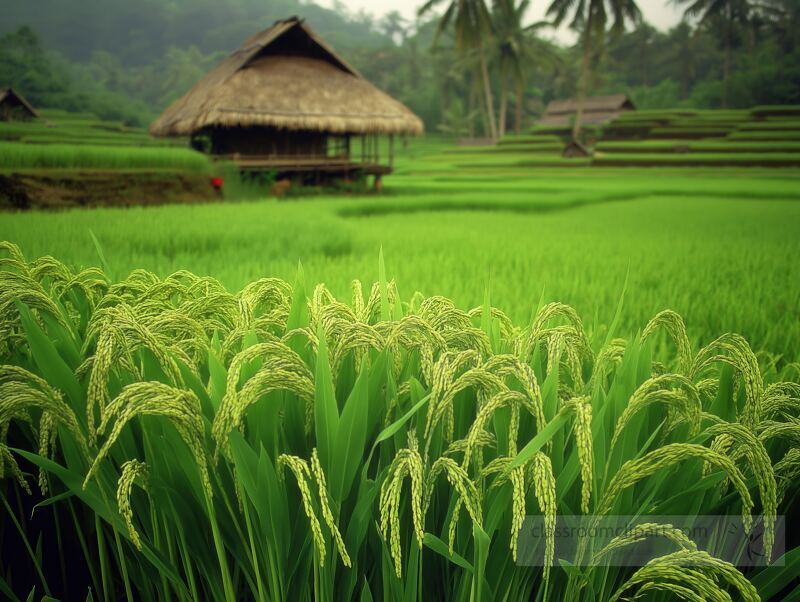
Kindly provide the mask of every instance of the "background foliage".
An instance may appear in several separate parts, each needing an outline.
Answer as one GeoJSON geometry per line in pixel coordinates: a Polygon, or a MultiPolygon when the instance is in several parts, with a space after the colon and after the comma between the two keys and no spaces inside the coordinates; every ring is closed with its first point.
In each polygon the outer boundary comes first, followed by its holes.
{"type": "MultiPolygon", "coordinates": [[[[467,134],[481,131],[479,92],[475,75],[476,56],[456,54],[449,32],[433,48],[436,14],[412,24],[394,12],[378,20],[365,13],[351,14],[342,6],[329,10],[313,4],[287,0],[265,4],[253,0],[185,1],[136,0],[122,4],[91,0],[72,7],[53,0],[31,3],[15,2],[6,7],[0,28],[0,84],[17,86],[36,105],[91,111],[102,117],[145,125],[255,30],[294,13],[303,17],[374,83],[403,101],[424,119],[428,128],[467,134]]],[[[799,20],[797,2],[775,0],[763,4],[744,22],[736,21],[734,35],[721,36],[729,30],[717,21],[682,23],[665,33],[645,22],[593,49],[590,94],[629,92],[641,108],[676,107],[712,108],[721,106],[724,39],[731,39],[732,61],[728,107],[800,102],[800,49],[797,32],[799,20]]],[[[575,94],[581,49],[563,47],[549,41],[546,27],[525,36],[524,87],[510,86],[506,99],[512,107],[520,96],[523,126],[530,125],[549,100],[575,94]]],[[[502,89],[504,47],[518,34],[498,15],[489,55],[494,90],[502,89]]],[[[509,127],[515,127],[516,111],[509,110],[509,127]]]]}

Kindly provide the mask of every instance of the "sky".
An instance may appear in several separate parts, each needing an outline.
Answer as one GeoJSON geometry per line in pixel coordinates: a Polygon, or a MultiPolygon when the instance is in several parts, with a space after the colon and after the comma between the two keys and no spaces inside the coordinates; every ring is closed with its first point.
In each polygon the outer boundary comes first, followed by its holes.
{"type": "MultiPolygon", "coordinates": [[[[418,7],[422,4],[422,0],[339,0],[352,14],[363,10],[378,18],[389,12],[396,10],[409,20],[413,22],[418,7]]],[[[646,20],[658,29],[666,30],[677,24],[681,17],[681,8],[666,0],[639,0],[638,4],[646,20]]],[[[528,18],[531,23],[542,20],[550,0],[533,0],[528,18]]],[[[574,34],[564,26],[562,30],[554,33],[554,37],[563,42],[574,42],[574,34]]],[[[316,0],[316,4],[332,8],[335,0],[316,0]]],[[[446,0],[442,1],[443,6],[446,0]]]]}

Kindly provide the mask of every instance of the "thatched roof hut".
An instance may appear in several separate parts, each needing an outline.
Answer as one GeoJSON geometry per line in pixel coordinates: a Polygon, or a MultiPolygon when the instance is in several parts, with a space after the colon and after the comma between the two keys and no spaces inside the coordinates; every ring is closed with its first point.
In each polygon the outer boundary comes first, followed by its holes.
{"type": "Polygon", "coordinates": [[[349,135],[382,134],[419,134],[423,132],[423,122],[401,103],[376,88],[366,80],[300,19],[294,17],[277,23],[268,29],[254,35],[196,84],[188,93],[171,105],[151,127],[150,132],[157,136],[179,136],[190,135],[207,128],[263,127],[281,130],[349,135]]]}
{"type": "MultiPolygon", "coordinates": [[[[582,124],[599,125],[613,120],[623,112],[636,109],[633,103],[626,94],[616,94],[618,95],[586,97],[583,107],[582,124]]],[[[550,101],[538,125],[557,127],[571,127],[576,114],[578,104],[576,99],[550,101]]]]}
{"type": "Polygon", "coordinates": [[[587,147],[579,142],[573,140],[568,143],[563,150],[562,155],[565,158],[583,158],[591,156],[591,153],[587,147]]]}
{"type": "Polygon", "coordinates": [[[26,120],[38,118],[38,114],[32,106],[21,94],[17,93],[14,89],[10,88],[0,88],[0,121],[26,120]]]}

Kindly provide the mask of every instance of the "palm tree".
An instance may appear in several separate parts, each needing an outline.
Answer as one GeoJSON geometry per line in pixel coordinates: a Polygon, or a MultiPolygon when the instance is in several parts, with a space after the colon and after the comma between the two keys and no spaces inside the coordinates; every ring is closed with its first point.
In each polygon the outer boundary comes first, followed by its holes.
{"type": "Polygon", "coordinates": [[[551,18],[553,26],[558,27],[565,22],[571,13],[570,28],[580,32],[582,48],[582,61],[578,89],[577,108],[572,134],[574,140],[579,136],[587,90],[591,57],[594,45],[598,43],[602,44],[610,14],[613,19],[611,33],[617,35],[623,31],[627,20],[635,24],[641,21],[641,12],[634,0],[553,0],[547,11],[547,16],[551,18]]]}
{"type": "Polygon", "coordinates": [[[494,0],[493,4],[494,42],[499,66],[500,80],[500,110],[498,132],[501,138],[506,132],[508,98],[510,90],[509,84],[513,82],[515,101],[515,132],[519,135],[521,127],[523,102],[528,69],[532,64],[551,65],[556,60],[552,46],[540,39],[534,34],[549,23],[537,23],[527,26],[523,25],[524,18],[531,4],[531,0],[520,0],[518,4],[513,0],[494,0]]]}
{"type": "Polygon", "coordinates": [[[672,33],[673,41],[671,45],[672,55],[670,59],[679,65],[679,80],[682,100],[688,98],[690,89],[696,75],[695,62],[695,38],[694,33],[691,28],[685,21],[676,26],[672,33]]]}
{"type": "Polygon", "coordinates": [[[505,135],[507,122],[507,110],[509,90],[509,80],[513,81],[516,87],[518,104],[521,97],[520,92],[524,85],[524,70],[523,65],[529,54],[526,28],[521,24],[530,4],[530,0],[521,0],[518,5],[512,0],[493,0],[493,19],[495,35],[495,44],[498,57],[500,81],[500,90],[498,134],[501,138],[505,135]]]}
{"type": "Polygon", "coordinates": [[[729,79],[733,46],[736,36],[736,23],[747,23],[751,10],[750,0],[673,0],[678,4],[689,4],[684,13],[684,17],[688,19],[699,18],[700,23],[705,24],[716,30],[723,39],[724,51],[723,76],[723,89],[722,108],[727,108],[728,102],[729,79]]]}
{"type": "Polygon", "coordinates": [[[452,23],[454,29],[456,50],[463,55],[470,50],[478,50],[481,76],[483,85],[488,125],[489,129],[488,134],[493,139],[497,139],[497,130],[486,49],[488,39],[492,36],[492,25],[491,16],[484,0],[429,0],[417,11],[420,16],[429,12],[441,4],[447,2],[448,6],[440,19],[436,34],[435,43],[443,32],[447,30],[452,23]]]}
{"type": "Polygon", "coordinates": [[[774,32],[782,48],[787,52],[791,52],[800,45],[800,4],[795,0],[762,0],[760,10],[774,32]]]}
{"type": "Polygon", "coordinates": [[[396,43],[401,45],[405,42],[408,31],[408,24],[406,20],[397,10],[393,10],[385,15],[379,24],[380,29],[396,43]]]}

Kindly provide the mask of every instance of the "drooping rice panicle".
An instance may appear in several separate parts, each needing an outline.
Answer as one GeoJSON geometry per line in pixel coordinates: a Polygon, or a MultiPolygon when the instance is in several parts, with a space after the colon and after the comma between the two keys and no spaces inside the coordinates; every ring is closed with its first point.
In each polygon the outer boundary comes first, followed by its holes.
{"type": "Polygon", "coordinates": [[[27,473],[38,464],[40,486],[55,512],[69,499],[76,524],[96,518],[90,526],[103,546],[112,576],[105,594],[118,598],[127,578],[137,599],[138,561],[149,576],[154,559],[166,585],[152,581],[149,597],[272,599],[316,596],[349,599],[366,590],[392,596],[413,579],[418,579],[405,595],[413,599],[420,592],[475,592],[477,561],[509,578],[486,575],[498,599],[587,599],[598,592],[619,598],[672,597],[689,600],[757,600],[755,589],[734,567],[701,551],[680,529],[655,523],[638,524],[600,549],[579,547],[574,570],[556,561],[557,515],[591,512],[590,523],[612,512],[641,515],[665,502],[682,502],[684,484],[699,481],[699,512],[740,512],[749,530],[756,503],[763,518],[766,559],[775,547],[777,516],[792,510],[800,467],[800,388],[785,357],[751,349],[742,337],[726,334],[695,354],[681,317],[668,310],[655,316],[634,343],[609,338],[596,319],[587,330],[571,306],[545,303],[527,328],[520,328],[501,310],[483,305],[464,312],[450,299],[417,294],[402,304],[393,281],[364,286],[353,280],[347,305],[323,284],[312,289],[305,308],[285,281],[265,277],[233,295],[216,279],[179,271],[165,277],[141,269],[114,283],[96,268],[78,269],[47,256],[28,263],[17,247],[0,244],[0,280],[12,288],[0,293],[0,377],[0,475],[13,493],[28,490],[27,473]],[[185,493],[186,478],[160,462],[159,428],[153,435],[131,424],[140,415],[165,419],[191,453],[205,500],[185,493]],[[655,558],[645,568],[592,568],[657,536],[678,552],[655,558]],[[543,562],[539,569],[515,567],[527,561],[523,527],[529,510],[541,514],[543,562]],[[321,408],[314,369],[324,336],[333,379],[335,407],[321,408]],[[17,302],[27,303],[56,363],[43,365],[42,349],[29,344],[17,302]],[[315,430],[315,413],[325,411],[334,428],[324,472],[317,451],[326,444],[315,430]],[[676,349],[675,359],[649,357],[658,330],[664,330],[676,349]],[[369,378],[358,396],[350,393],[363,366],[369,378]],[[106,523],[114,514],[112,475],[117,475],[116,500],[121,522],[106,523]],[[84,479],[85,494],[69,495],[76,477],[84,479]],[[115,540],[114,526],[124,529],[133,546],[115,540]],[[629,436],[648,443],[646,448],[621,444],[629,436]],[[224,461],[209,465],[221,450],[224,461]]]}
{"type": "Polygon", "coordinates": [[[210,498],[213,494],[208,468],[206,448],[204,444],[205,432],[199,399],[193,392],[179,389],[159,382],[142,382],[126,386],[119,395],[109,403],[97,431],[98,435],[102,435],[110,425],[113,425],[84,479],[85,488],[129,421],[138,416],[147,415],[164,417],[171,422],[192,453],[200,473],[201,482],[206,494],[210,498]]]}
{"type": "Polygon", "coordinates": [[[147,487],[149,472],[146,464],[137,460],[129,460],[122,465],[122,472],[118,481],[117,492],[117,501],[119,510],[125,524],[129,537],[137,549],[141,550],[142,546],[140,537],[133,524],[133,510],[130,503],[131,494],[134,483],[138,481],[143,488],[147,487]]]}

